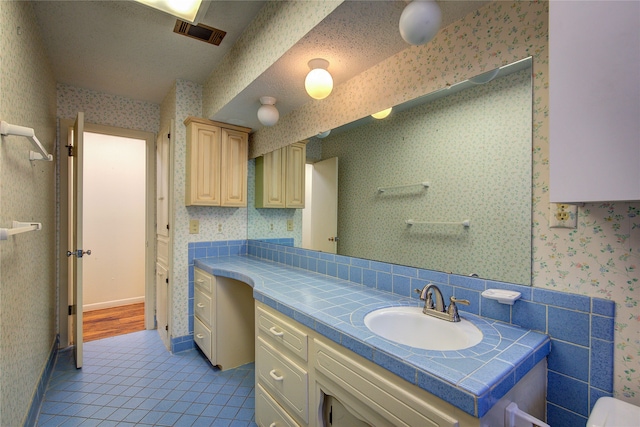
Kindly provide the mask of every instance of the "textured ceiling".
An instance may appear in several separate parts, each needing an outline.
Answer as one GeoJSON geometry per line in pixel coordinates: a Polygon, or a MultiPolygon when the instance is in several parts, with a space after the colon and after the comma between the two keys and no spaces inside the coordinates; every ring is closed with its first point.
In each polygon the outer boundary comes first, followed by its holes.
{"type": "MultiPolygon", "coordinates": [[[[219,47],[172,33],[176,18],[131,1],[32,1],[57,82],[159,104],[178,78],[203,84],[214,69],[264,4],[259,1],[210,1],[205,16],[200,22],[228,32],[219,47]]],[[[329,68],[336,86],[409,46],[400,38],[397,22],[406,3],[402,0],[390,1],[381,0],[367,1],[348,0],[343,3],[257,79],[211,118],[217,120],[251,127],[255,130],[261,127],[256,117],[260,97],[266,95],[276,97],[281,116],[311,100],[304,91],[304,78],[308,70],[307,62],[319,56],[331,62],[329,68]]],[[[462,1],[454,0],[441,0],[443,27],[487,3],[483,0],[462,1]]]]}
{"type": "Polygon", "coordinates": [[[39,0],[32,1],[57,82],[111,94],[121,95],[134,99],[160,103],[178,78],[199,83],[203,83],[217,64],[224,56],[264,4],[264,1],[208,1],[208,9],[202,23],[228,32],[219,47],[174,33],[175,17],[131,1],[60,1],[39,0]]]}

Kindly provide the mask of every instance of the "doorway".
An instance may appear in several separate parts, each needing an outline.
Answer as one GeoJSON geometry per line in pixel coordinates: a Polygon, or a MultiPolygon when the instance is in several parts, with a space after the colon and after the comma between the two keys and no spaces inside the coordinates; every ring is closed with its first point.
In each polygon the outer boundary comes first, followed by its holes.
{"type": "MultiPolygon", "coordinates": [[[[153,329],[155,325],[154,317],[155,303],[153,260],[155,256],[155,147],[154,134],[106,126],[86,124],[84,129],[83,216],[83,230],[85,247],[93,253],[84,257],[83,278],[83,301],[81,309],[88,314],[85,319],[99,318],[96,339],[125,332],[131,328],[131,322],[138,322],[143,329],[153,329]],[[142,320],[139,313],[142,308],[142,320]]],[[[70,317],[66,307],[71,305],[72,289],[66,285],[72,278],[63,254],[67,251],[66,237],[70,229],[68,220],[71,216],[69,206],[71,192],[67,184],[72,181],[72,158],[63,148],[60,158],[61,197],[60,210],[60,339],[62,347],[74,344],[69,331],[70,317]]],[[[61,119],[60,133],[62,141],[69,141],[69,123],[61,119]]],[[[91,341],[92,334],[85,336],[91,341]]]]}
{"type": "Polygon", "coordinates": [[[302,248],[336,254],[338,245],[337,226],[338,202],[338,158],[334,157],[311,164],[306,164],[305,191],[305,207],[302,211],[302,248]]]}

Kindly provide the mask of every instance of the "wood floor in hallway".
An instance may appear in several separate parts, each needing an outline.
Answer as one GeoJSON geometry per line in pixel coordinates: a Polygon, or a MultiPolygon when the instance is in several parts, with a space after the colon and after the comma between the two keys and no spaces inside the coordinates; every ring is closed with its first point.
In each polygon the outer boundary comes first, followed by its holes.
{"type": "Polygon", "coordinates": [[[129,305],[104,309],[89,311],[83,313],[83,341],[86,342],[105,338],[144,330],[144,303],[138,303],[129,305]]]}

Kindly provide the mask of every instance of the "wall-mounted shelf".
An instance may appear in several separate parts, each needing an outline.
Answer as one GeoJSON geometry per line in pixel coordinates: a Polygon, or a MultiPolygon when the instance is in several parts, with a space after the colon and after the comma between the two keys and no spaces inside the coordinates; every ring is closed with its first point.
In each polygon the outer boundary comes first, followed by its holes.
{"type": "Polygon", "coordinates": [[[430,186],[430,182],[421,182],[417,183],[401,185],[384,187],[378,187],[377,190],[378,193],[383,193],[388,190],[399,189],[421,186],[421,190],[430,186]]]}
{"type": "Polygon", "coordinates": [[[9,236],[23,233],[33,231],[38,231],[42,229],[42,224],[33,222],[25,222],[13,221],[12,228],[0,228],[0,240],[7,240],[9,236]]]}
{"type": "Polygon", "coordinates": [[[0,121],[0,134],[3,136],[24,136],[29,140],[37,151],[30,151],[29,160],[38,160],[53,161],[53,156],[47,152],[35,135],[34,129],[10,124],[4,121],[0,121]]]}
{"type": "Polygon", "coordinates": [[[466,228],[470,227],[470,220],[468,219],[462,221],[454,222],[443,222],[421,221],[416,221],[412,219],[409,219],[404,222],[409,226],[416,225],[460,225],[466,228]]]}

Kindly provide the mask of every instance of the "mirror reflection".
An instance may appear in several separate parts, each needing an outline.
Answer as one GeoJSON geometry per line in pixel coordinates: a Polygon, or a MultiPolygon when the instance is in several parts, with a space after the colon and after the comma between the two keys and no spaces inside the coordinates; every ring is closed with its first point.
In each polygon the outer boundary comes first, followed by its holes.
{"type": "Polygon", "coordinates": [[[280,209],[249,209],[249,239],[292,238],[296,246],[344,255],[409,266],[522,284],[531,285],[531,196],[532,98],[531,59],[527,58],[395,107],[389,116],[379,120],[368,117],[332,130],[326,138],[311,137],[307,146],[307,202],[304,210],[280,209]],[[295,223],[294,231],[273,230],[274,218],[279,225],[289,218],[295,223]],[[337,195],[320,194],[337,184],[337,195]]]}

